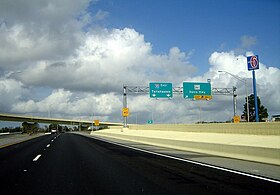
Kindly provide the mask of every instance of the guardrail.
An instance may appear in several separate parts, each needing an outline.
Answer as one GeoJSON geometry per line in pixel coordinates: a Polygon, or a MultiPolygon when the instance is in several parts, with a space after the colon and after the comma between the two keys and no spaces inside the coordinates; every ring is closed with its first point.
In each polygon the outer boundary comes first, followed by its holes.
{"type": "Polygon", "coordinates": [[[10,135],[21,134],[23,132],[7,132],[3,133],[0,133],[0,136],[10,135]]]}

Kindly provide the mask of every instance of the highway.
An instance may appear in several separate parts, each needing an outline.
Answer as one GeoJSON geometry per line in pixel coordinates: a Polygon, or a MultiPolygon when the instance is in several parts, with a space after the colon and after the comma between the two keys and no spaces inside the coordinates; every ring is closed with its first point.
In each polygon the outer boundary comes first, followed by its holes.
{"type": "Polygon", "coordinates": [[[70,133],[64,133],[56,135],[46,135],[24,142],[6,147],[0,149],[0,174],[1,178],[0,187],[0,194],[108,194],[278,194],[280,191],[280,184],[211,168],[153,154],[135,150],[81,135],[70,133]]]}

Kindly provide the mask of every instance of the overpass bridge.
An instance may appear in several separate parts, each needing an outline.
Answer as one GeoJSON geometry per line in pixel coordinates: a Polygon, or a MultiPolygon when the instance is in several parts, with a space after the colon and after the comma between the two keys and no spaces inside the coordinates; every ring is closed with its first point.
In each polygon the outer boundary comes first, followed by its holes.
{"type": "MultiPolygon", "coordinates": [[[[47,118],[35,116],[16,115],[14,114],[6,114],[0,113],[0,120],[4,121],[23,122],[36,124],[37,123],[55,124],[70,125],[75,125],[82,126],[80,125],[90,126],[94,124],[94,122],[92,121],[83,120],[71,119],[52,118],[47,118]]],[[[102,126],[122,126],[122,123],[101,122],[100,122],[99,125],[102,126]]]]}

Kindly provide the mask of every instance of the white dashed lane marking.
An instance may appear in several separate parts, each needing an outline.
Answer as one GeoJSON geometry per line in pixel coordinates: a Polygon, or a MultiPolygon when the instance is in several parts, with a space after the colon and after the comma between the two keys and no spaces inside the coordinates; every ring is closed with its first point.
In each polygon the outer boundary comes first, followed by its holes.
{"type": "MultiPolygon", "coordinates": [[[[37,161],[41,156],[41,154],[37,155],[33,160],[33,162],[37,161]]],[[[55,139],[59,136],[55,137],[53,137],[55,138],[51,140],[51,143],[52,141],[53,143],[54,139],[55,139]]],[[[50,147],[50,145],[49,143],[46,147],[48,147],[46,148],[50,147]]],[[[45,148],[44,150],[46,150],[45,148]]],[[[25,171],[25,170],[24,169],[24,171],[25,171]]]]}
{"type": "MultiPolygon", "coordinates": [[[[41,156],[41,154],[37,155],[33,160],[34,162],[38,160],[41,156]]],[[[59,136],[55,137],[53,137],[55,138],[51,140],[51,143],[52,141],[53,143],[54,139],[55,139],[59,136]]],[[[46,147],[48,147],[46,148],[50,147],[50,145],[49,143],[46,147]]],[[[44,150],[46,150],[45,148],[44,150]]]]}
{"type": "Polygon", "coordinates": [[[37,155],[33,160],[33,161],[37,161],[41,156],[41,154],[37,155]]]}

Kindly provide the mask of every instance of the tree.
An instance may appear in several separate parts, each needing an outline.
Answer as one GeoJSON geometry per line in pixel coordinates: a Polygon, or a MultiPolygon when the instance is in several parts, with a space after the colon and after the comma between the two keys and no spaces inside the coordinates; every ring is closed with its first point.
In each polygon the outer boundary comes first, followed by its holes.
{"type": "MultiPolygon", "coordinates": [[[[268,116],[267,108],[266,108],[262,105],[261,104],[260,98],[257,95],[258,111],[259,121],[263,123],[268,116]]],[[[254,94],[250,94],[252,95],[248,96],[249,108],[249,116],[250,122],[255,122],[255,109],[254,94]]],[[[244,110],[242,116],[242,117],[246,119],[247,122],[247,106],[246,97],[245,99],[244,110]]]]}

